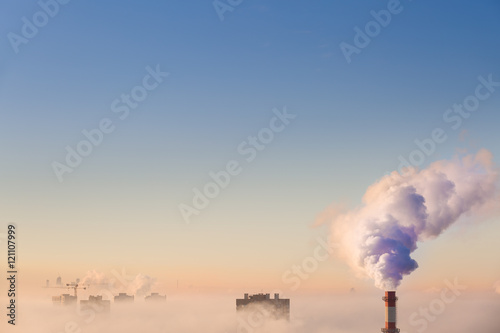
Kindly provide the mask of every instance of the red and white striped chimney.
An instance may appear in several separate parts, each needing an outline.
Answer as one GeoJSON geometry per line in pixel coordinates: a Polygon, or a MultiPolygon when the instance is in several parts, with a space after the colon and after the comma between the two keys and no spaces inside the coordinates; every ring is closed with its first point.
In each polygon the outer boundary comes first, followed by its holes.
{"type": "Polygon", "coordinates": [[[385,333],[399,333],[400,331],[396,326],[396,313],[397,315],[396,306],[396,302],[398,299],[395,291],[385,291],[385,297],[381,298],[385,301],[385,327],[380,330],[385,333]]]}

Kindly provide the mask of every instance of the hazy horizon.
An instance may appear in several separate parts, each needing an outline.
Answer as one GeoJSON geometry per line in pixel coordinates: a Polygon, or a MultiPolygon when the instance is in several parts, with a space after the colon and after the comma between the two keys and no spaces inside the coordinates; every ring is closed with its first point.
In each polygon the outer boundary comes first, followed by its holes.
{"type": "Polygon", "coordinates": [[[74,291],[55,287],[58,276],[64,284],[80,281],[79,296],[83,299],[106,291],[106,298],[121,292],[135,295],[139,308],[145,295],[155,292],[168,296],[162,312],[113,308],[107,319],[86,326],[81,332],[134,331],[143,318],[149,318],[144,330],[191,332],[226,332],[237,323],[234,300],[248,293],[278,293],[291,301],[291,321],[273,323],[258,329],[276,332],[379,332],[384,323],[383,290],[397,288],[401,333],[471,330],[475,326],[488,333],[497,333],[500,290],[500,222],[500,65],[500,4],[496,1],[429,2],[408,0],[362,1],[291,0],[121,1],[19,0],[0,3],[0,153],[0,271],[0,305],[3,309],[2,331],[62,333],[74,313],[58,319],[50,297],[74,291]],[[411,315],[431,302],[440,315],[425,322],[411,315]],[[452,283],[467,287],[456,297],[441,292],[452,283]],[[16,303],[17,326],[8,323],[7,305],[16,303]]]}

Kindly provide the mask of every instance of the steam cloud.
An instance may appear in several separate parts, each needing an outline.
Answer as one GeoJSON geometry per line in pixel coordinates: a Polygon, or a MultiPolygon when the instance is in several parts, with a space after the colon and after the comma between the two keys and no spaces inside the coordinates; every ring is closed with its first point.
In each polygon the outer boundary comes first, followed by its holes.
{"type": "Polygon", "coordinates": [[[104,273],[98,272],[96,270],[92,270],[87,272],[85,277],[82,279],[81,283],[84,285],[99,285],[108,284],[109,280],[108,279],[104,273]]]}
{"type": "Polygon", "coordinates": [[[119,292],[125,291],[130,294],[138,296],[143,296],[149,293],[156,284],[156,278],[151,277],[142,273],[138,274],[134,277],[130,277],[118,279],[116,277],[108,278],[105,273],[104,273],[93,270],[87,272],[85,277],[81,280],[83,285],[94,286],[98,287],[102,286],[110,288],[110,291],[119,292]]]}
{"type": "Polygon", "coordinates": [[[138,274],[130,283],[128,286],[128,292],[135,295],[139,296],[143,296],[150,292],[152,288],[156,283],[156,279],[146,275],[142,274],[138,274]]]}
{"type": "Polygon", "coordinates": [[[376,183],[369,187],[363,198],[363,206],[334,218],[332,225],[332,241],[340,245],[342,255],[356,271],[373,279],[377,287],[386,290],[394,290],[399,286],[404,275],[408,275],[418,267],[417,262],[411,258],[411,253],[417,249],[417,243],[435,238],[465,214],[472,213],[487,208],[494,203],[497,192],[498,171],[492,161],[492,154],[486,150],[481,150],[475,155],[469,155],[449,161],[437,161],[424,170],[409,169],[403,176],[396,172],[384,177],[376,183]]]}

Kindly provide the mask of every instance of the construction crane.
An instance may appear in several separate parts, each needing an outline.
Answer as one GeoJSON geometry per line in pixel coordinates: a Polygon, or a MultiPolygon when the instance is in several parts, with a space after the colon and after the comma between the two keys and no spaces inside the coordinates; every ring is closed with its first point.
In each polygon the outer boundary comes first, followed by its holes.
{"type": "Polygon", "coordinates": [[[72,282],[74,283],[72,283],[66,284],[66,287],[69,288],[73,288],[74,290],[74,296],[77,297],[77,290],[80,289],[86,290],[88,288],[86,287],[79,287],[79,285],[80,284],[72,282]]]}
{"type": "Polygon", "coordinates": [[[78,284],[78,283],[73,282],[71,283],[67,283],[66,286],[54,286],[44,287],[47,288],[66,288],[68,289],[73,288],[74,292],[74,296],[77,297],[77,290],[80,289],[86,290],[88,288],[84,286],[83,287],[78,284]]]}

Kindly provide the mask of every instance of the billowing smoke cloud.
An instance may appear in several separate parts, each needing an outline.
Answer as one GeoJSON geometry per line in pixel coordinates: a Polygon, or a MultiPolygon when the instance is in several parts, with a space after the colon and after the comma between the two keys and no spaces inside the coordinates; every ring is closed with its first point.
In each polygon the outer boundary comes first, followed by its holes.
{"type": "Polygon", "coordinates": [[[92,270],[87,272],[85,277],[81,280],[81,284],[86,285],[102,285],[107,284],[110,282],[109,281],[105,274],[101,272],[97,272],[96,270],[92,270]]]}
{"type": "Polygon", "coordinates": [[[129,293],[139,296],[143,296],[150,292],[153,287],[156,283],[156,279],[146,275],[143,274],[139,274],[129,283],[127,288],[129,293]]]}
{"type": "Polygon", "coordinates": [[[87,272],[85,277],[81,280],[81,284],[93,287],[102,287],[106,288],[111,292],[116,294],[120,292],[125,292],[132,295],[140,296],[144,296],[148,294],[156,284],[156,280],[157,279],[141,273],[134,276],[118,276],[114,275],[110,278],[104,273],[93,270],[87,272]]]}
{"type": "Polygon", "coordinates": [[[420,171],[413,169],[407,170],[404,177],[395,171],[371,186],[364,195],[362,207],[335,217],[332,226],[332,241],[340,245],[342,255],[357,272],[374,279],[376,287],[387,290],[394,290],[401,282],[403,276],[412,273],[418,266],[417,262],[411,258],[411,253],[417,249],[417,242],[435,238],[461,217],[492,205],[497,194],[498,171],[492,161],[492,154],[488,151],[482,150],[475,155],[470,155],[448,161],[439,161],[420,171]]]}

